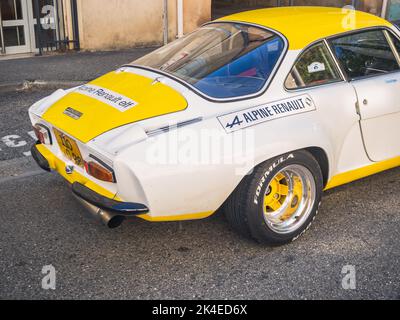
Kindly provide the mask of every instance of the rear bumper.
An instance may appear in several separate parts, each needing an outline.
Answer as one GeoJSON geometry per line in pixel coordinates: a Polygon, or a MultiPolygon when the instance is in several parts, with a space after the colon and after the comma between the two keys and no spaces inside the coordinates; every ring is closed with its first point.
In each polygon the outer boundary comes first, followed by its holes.
{"type": "Polygon", "coordinates": [[[37,148],[38,145],[40,145],[40,142],[37,142],[36,144],[32,146],[31,151],[32,156],[33,158],[39,166],[41,168],[46,171],[50,172],[51,170],[49,162],[39,151],[37,148]]]}
{"type": "Polygon", "coordinates": [[[83,185],[75,181],[72,186],[72,190],[75,195],[80,198],[84,200],[94,206],[102,210],[105,210],[114,213],[126,216],[126,217],[138,215],[148,213],[149,209],[145,205],[137,203],[133,203],[117,201],[103,196],[90,189],[83,185]]]}
{"type": "Polygon", "coordinates": [[[55,170],[67,180],[71,184],[73,193],[78,199],[90,212],[94,216],[107,225],[111,219],[116,217],[123,218],[127,218],[148,213],[149,209],[144,204],[118,201],[114,199],[114,195],[110,193],[76,173],[73,175],[68,175],[61,169],[65,168],[65,164],[56,158],[53,154],[49,152],[38,142],[31,149],[32,156],[39,166],[44,170],[49,172],[55,170]],[[90,185],[93,189],[89,187],[90,185]]]}

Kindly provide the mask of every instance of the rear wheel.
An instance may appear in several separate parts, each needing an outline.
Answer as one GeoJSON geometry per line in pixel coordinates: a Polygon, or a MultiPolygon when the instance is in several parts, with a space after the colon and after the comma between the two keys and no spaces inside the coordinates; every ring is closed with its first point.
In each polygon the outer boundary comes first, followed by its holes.
{"type": "Polygon", "coordinates": [[[307,230],[317,214],[323,190],[323,180],[320,166],[313,156],[308,151],[297,151],[265,162],[257,167],[252,174],[246,177],[226,202],[225,209],[226,216],[234,229],[245,235],[253,238],[262,243],[273,245],[285,244],[295,240],[307,230]]]}

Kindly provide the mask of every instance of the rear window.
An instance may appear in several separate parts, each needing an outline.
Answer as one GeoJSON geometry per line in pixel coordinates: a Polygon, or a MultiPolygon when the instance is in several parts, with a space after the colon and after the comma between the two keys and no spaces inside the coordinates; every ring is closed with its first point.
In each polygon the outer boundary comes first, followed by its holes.
{"type": "Polygon", "coordinates": [[[285,44],[282,38],[273,32],[257,27],[235,23],[214,23],[205,26],[194,32],[133,62],[132,64],[159,70],[170,74],[186,82],[204,94],[213,98],[223,99],[251,95],[256,93],[264,88],[283,52],[285,44]]]}

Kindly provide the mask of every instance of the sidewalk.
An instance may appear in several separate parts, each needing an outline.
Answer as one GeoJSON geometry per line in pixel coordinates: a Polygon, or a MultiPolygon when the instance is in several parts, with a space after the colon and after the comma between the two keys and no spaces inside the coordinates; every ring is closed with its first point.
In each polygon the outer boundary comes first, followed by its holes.
{"type": "Polygon", "coordinates": [[[9,88],[21,86],[26,81],[36,81],[53,82],[57,83],[62,82],[87,82],[117,68],[122,65],[131,62],[155,49],[156,48],[140,48],[121,51],[103,52],[75,52],[55,55],[8,60],[4,60],[0,61],[0,87],[9,87],[9,88]]]}

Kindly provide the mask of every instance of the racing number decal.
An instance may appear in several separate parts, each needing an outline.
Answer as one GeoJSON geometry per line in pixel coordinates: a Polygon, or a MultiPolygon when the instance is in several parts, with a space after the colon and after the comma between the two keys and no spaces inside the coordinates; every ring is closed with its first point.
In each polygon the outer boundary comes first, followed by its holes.
{"type": "Polygon", "coordinates": [[[277,101],[254,107],[217,117],[220,123],[228,134],[235,131],[243,129],[269,121],[289,116],[308,112],[317,110],[312,99],[308,94],[305,94],[300,96],[296,96],[288,99],[277,101]]]}

